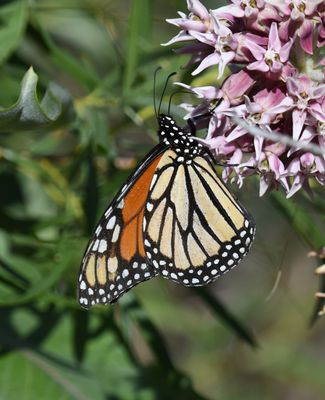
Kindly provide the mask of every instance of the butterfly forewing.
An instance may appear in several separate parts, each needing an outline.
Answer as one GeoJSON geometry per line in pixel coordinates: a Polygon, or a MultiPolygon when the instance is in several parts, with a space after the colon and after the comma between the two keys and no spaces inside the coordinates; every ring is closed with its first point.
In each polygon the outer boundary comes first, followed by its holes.
{"type": "Polygon", "coordinates": [[[233,197],[218,177],[212,164],[208,157],[201,156],[191,157],[181,156],[172,150],[168,150],[162,157],[157,167],[149,193],[147,202],[151,206],[146,208],[145,215],[146,226],[145,235],[145,248],[147,256],[155,269],[165,277],[188,286],[200,286],[210,282],[237,265],[247,253],[251,244],[255,231],[255,226],[251,217],[246,211],[233,197]]]}
{"type": "Polygon", "coordinates": [[[116,196],[102,217],[90,242],[83,258],[79,279],[79,288],[78,292],[80,304],[86,308],[98,303],[102,304],[113,303],[125,292],[135,285],[158,274],[148,263],[144,248],[143,237],[143,216],[150,184],[157,165],[161,157],[162,148],[156,148],[147,157],[127,183],[116,196]]]}
{"type": "Polygon", "coordinates": [[[216,174],[210,153],[187,132],[181,129],[170,116],[159,115],[159,134],[161,142],[145,159],[111,203],[99,223],[83,258],[79,280],[79,302],[84,308],[98,303],[105,304],[114,302],[125,292],[135,285],[159,274],[169,279],[187,286],[198,286],[207,284],[237,265],[248,252],[255,233],[255,225],[251,216],[234,198],[216,174]]]}

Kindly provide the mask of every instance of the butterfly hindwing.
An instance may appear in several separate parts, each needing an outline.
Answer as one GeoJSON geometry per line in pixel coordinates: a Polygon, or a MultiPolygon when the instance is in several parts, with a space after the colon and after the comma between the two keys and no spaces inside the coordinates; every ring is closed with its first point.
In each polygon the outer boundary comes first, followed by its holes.
{"type": "Polygon", "coordinates": [[[252,242],[255,230],[255,226],[251,217],[241,205],[236,201],[216,174],[214,167],[208,157],[201,155],[193,157],[180,156],[171,149],[164,153],[157,167],[149,193],[147,202],[151,206],[145,210],[146,229],[144,233],[146,254],[155,269],[165,277],[188,286],[198,286],[207,284],[237,265],[247,253],[252,242]]]}
{"type": "Polygon", "coordinates": [[[113,303],[124,293],[135,285],[152,277],[159,275],[187,286],[199,286],[208,284],[237,265],[248,252],[255,234],[255,225],[251,216],[232,195],[217,175],[209,151],[194,139],[187,130],[178,127],[172,117],[161,114],[158,119],[160,142],[144,160],[113,200],[100,221],[86,251],[82,262],[79,280],[79,303],[86,308],[99,303],[104,304],[113,303]]]}
{"type": "Polygon", "coordinates": [[[95,233],[89,244],[82,261],[80,274],[78,295],[80,304],[86,308],[98,303],[102,304],[113,303],[125,292],[137,284],[154,276],[158,273],[148,264],[144,249],[143,236],[143,215],[151,180],[164,148],[158,145],[146,158],[129,180],[115,197],[105,212],[96,228],[95,233]]]}

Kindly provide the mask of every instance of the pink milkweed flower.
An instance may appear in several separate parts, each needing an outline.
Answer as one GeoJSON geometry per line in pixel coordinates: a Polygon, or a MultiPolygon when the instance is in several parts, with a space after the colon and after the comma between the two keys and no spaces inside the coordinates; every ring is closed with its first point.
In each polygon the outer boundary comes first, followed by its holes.
{"type": "Polygon", "coordinates": [[[189,107],[183,104],[182,107],[186,109],[186,111],[191,111],[185,117],[185,119],[197,116],[198,115],[207,113],[211,108],[210,103],[216,100],[220,100],[219,104],[212,109],[208,130],[207,139],[213,138],[217,131],[219,136],[221,132],[228,130],[228,125],[224,121],[226,117],[223,112],[223,111],[227,109],[232,105],[238,105],[243,99],[243,95],[253,86],[255,82],[246,71],[242,70],[232,75],[226,79],[221,89],[211,86],[197,87],[197,88],[183,83],[177,82],[176,84],[186,89],[194,94],[199,98],[204,98],[204,107],[202,102],[198,107],[189,107]]]}
{"type": "Polygon", "coordinates": [[[290,39],[286,44],[282,45],[279,37],[278,32],[277,23],[273,22],[270,29],[268,42],[267,49],[266,49],[261,46],[250,40],[247,40],[246,45],[252,54],[256,61],[248,65],[247,68],[249,70],[257,70],[263,72],[269,72],[276,74],[282,73],[281,72],[284,64],[288,61],[291,48],[293,43],[293,39],[290,39]]]}
{"type": "Polygon", "coordinates": [[[194,117],[197,128],[209,128],[205,139],[198,139],[207,145],[220,161],[238,164],[224,169],[222,178],[237,182],[240,187],[247,176],[257,174],[260,178],[260,196],[272,189],[282,186],[289,197],[301,189],[309,190],[308,180],[312,179],[325,186],[325,155],[313,155],[303,149],[308,144],[325,148],[325,58],[323,52],[325,41],[325,0],[230,0],[230,4],[208,11],[200,1],[187,1],[189,15],[180,12],[180,18],[168,20],[182,30],[171,42],[185,42],[182,48],[175,51],[192,56],[186,66],[196,65],[193,75],[197,74],[209,67],[219,68],[218,77],[211,86],[195,87],[183,85],[200,99],[199,105],[183,104],[189,118],[194,117]],[[253,127],[260,127],[266,135],[259,134],[253,127]],[[226,66],[228,67],[225,80],[220,81],[226,66]],[[297,144],[290,146],[290,138],[297,144]]]}
{"type": "Polygon", "coordinates": [[[210,22],[211,18],[209,13],[205,6],[198,0],[187,0],[187,5],[190,12],[188,16],[182,12],[178,12],[181,18],[169,19],[165,20],[168,22],[179,27],[185,31],[195,31],[204,32],[208,31],[211,25],[210,22]]]}
{"type": "Polygon", "coordinates": [[[242,31],[241,24],[245,26],[246,29],[250,29],[254,32],[265,32],[266,28],[269,24],[268,21],[281,21],[277,10],[273,7],[269,5],[267,0],[231,0],[232,4],[227,5],[211,11],[211,13],[218,18],[227,20],[235,26],[237,31],[242,31]]]}
{"type": "MultiPolygon", "coordinates": [[[[236,107],[231,108],[224,110],[224,114],[230,116],[236,116],[244,119],[248,124],[261,126],[265,129],[270,131],[271,129],[270,125],[280,122],[283,118],[282,114],[291,108],[292,100],[286,96],[279,88],[276,88],[270,91],[265,89],[257,93],[253,98],[254,101],[251,101],[248,96],[245,96],[245,103],[236,107]]],[[[230,142],[248,133],[246,129],[240,126],[236,126],[228,136],[227,139],[230,142]]],[[[264,141],[263,137],[255,136],[254,139],[254,144],[257,161],[260,158],[264,141]]]]}
{"type": "Polygon", "coordinates": [[[219,8],[216,10],[211,11],[220,16],[224,15],[224,16],[229,18],[233,17],[240,18],[246,17],[247,18],[251,18],[252,16],[256,18],[260,10],[264,8],[265,4],[265,0],[258,0],[254,1],[248,0],[231,0],[232,4],[227,5],[219,8]]]}
{"type": "Polygon", "coordinates": [[[193,15],[197,15],[201,20],[208,20],[209,18],[209,13],[206,7],[198,0],[187,0],[187,5],[189,10],[193,15]]]}
{"type": "Polygon", "coordinates": [[[303,50],[309,54],[313,54],[313,31],[316,25],[320,23],[320,18],[317,12],[317,8],[323,3],[323,0],[268,0],[268,2],[280,11],[284,19],[280,27],[280,36],[282,40],[286,40],[290,37],[298,36],[300,40],[300,44],[303,50]]]}
{"type": "Polygon", "coordinates": [[[187,0],[187,5],[190,12],[188,16],[182,12],[178,12],[180,18],[169,19],[165,20],[169,23],[181,28],[182,30],[174,37],[168,42],[163,44],[165,46],[179,42],[186,41],[190,41],[194,39],[192,33],[197,31],[202,33],[210,31],[212,27],[211,18],[210,14],[204,5],[198,0],[187,0]]]}
{"type": "Polygon", "coordinates": [[[318,84],[310,80],[307,76],[302,74],[294,78],[288,78],[287,83],[287,90],[293,101],[292,121],[293,125],[293,140],[299,140],[300,135],[308,114],[311,114],[315,119],[325,123],[325,116],[320,107],[318,101],[322,100],[325,95],[325,84],[318,84]]]}
{"type": "Polygon", "coordinates": [[[253,86],[256,82],[248,72],[244,70],[240,70],[240,71],[229,76],[224,82],[221,89],[222,90],[224,99],[228,101],[229,105],[237,105],[242,102],[244,94],[248,92],[253,86]]]}
{"type": "Polygon", "coordinates": [[[287,175],[293,177],[291,187],[287,194],[287,198],[293,196],[299,189],[304,188],[307,192],[311,193],[308,181],[308,177],[314,176],[320,184],[325,185],[325,161],[322,157],[313,155],[312,153],[307,152],[298,157],[294,158],[289,165],[287,169],[287,175]]]}
{"type": "Polygon", "coordinates": [[[229,28],[212,15],[213,29],[213,33],[206,34],[199,32],[192,32],[192,36],[201,42],[209,45],[214,47],[214,52],[206,57],[192,73],[193,76],[198,74],[207,68],[214,65],[218,65],[219,69],[218,76],[217,78],[220,79],[224,72],[226,66],[235,58],[236,54],[236,50],[238,46],[238,43],[235,36],[229,28]]]}
{"type": "MultiPolygon", "coordinates": [[[[231,125],[230,121],[224,112],[226,110],[231,106],[235,106],[242,102],[244,94],[248,92],[255,82],[246,71],[242,70],[235,74],[234,74],[227,78],[215,98],[220,100],[219,104],[213,109],[209,124],[207,138],[211,138],[224,132],[228,132],[231,125]]],[[[193,93],[199,88],[192,88],[193,93]]]]}
{"type": "Polygon", "coordinates": [[[289,188],[286,176],[286,171],[283,163],[277,155],[271,152],[266,151],[261,154],[261,156],[256,165],[260,173],[260,186],[259,195],[262,196],[269,190],[281,184],[288,193],[289,188]]]}

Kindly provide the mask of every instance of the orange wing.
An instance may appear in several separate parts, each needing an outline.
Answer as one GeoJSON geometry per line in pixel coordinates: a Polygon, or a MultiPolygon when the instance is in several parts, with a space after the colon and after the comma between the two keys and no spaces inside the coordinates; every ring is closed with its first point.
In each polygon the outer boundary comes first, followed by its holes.
{"type": "Polygon", "coordinates": [[[124,293],[139,283],[153,277],[158,274],[152,267],[148,265],[145,253],[143,240],[143,223],[144,209],[153,175],[165,148],[159,145],[150,153],[125,185],[116,196],[102,217],[83,257],[79,279],[78,297],[80,305],[87,308],[98,303],[103,304],[113,303],[124,293]]]}

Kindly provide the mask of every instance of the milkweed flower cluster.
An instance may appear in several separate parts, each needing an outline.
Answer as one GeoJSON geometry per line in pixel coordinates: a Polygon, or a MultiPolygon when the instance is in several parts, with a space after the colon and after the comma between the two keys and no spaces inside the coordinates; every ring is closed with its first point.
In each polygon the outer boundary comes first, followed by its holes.
{"type": "Polygon", "coordinates": [[[230,4],[210,11],[198,0],[187,0],[189,15],[179,11],[179,18],[166,20],[179,28],[180,32],[165,45],[183,43],[176,52],[192,56],[185,68],[193,68],[192,75],[196,76],[209,67],[216,70],[216,81],[221,84],[213,86],[195,87],[179,83],[202,101],[199,105],[183,104],[189,114],[185,118],[198,116],[210,111],[207,137],[203,140],[218,157],[237,166],[224,168],[223,179],[232,178],[241,186],[246,176],[256,173],[260,175],[260,195],[281,185],[289,197],[302,188],[308,191],[311,178],[325,186],[325,155],[312,153],[303,149],[249,134],[247,126],[254,126],[270,132],[276,132],[290,137],[299,144],[313,143],[325,147],[325,0],[231,0],[230,4]],[[243,126],[234,123],[234,116],[246,122],[243,126]]]}

